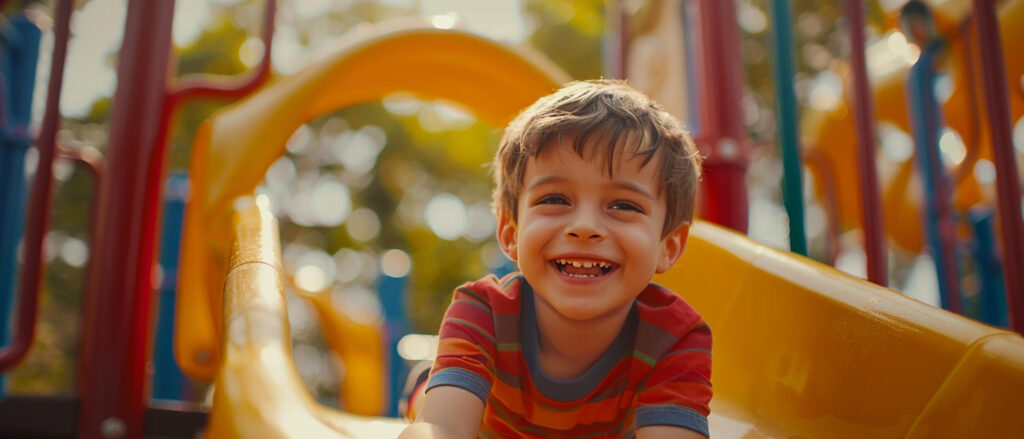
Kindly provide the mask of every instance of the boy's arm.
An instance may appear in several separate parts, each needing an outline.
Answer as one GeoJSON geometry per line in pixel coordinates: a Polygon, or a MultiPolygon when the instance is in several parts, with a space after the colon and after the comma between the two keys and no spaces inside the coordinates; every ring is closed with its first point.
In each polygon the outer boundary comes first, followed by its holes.
{"type": "Polygon", "coordinates": [[[653,426],[642,427],[637,430],[637,439],[706,439],[707,437],[702,434],[692,430],[680,427],[659,425],[651,425],[653,426]]]}
{"type": "Polygon", "coordinates": [[[469,391],[458,387],[450,386],[439,386],[433,388],[424,395],[422,407],[414,423],[404,430],[398,439],[473,438],[477,437],[483,414],[484,404],[480,397],[469,391]]]}

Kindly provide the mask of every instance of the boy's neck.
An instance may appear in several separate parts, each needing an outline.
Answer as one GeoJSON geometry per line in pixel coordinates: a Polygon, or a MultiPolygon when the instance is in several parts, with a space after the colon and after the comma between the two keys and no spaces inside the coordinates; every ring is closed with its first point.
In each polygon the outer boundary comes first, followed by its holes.
{"type": "Polygon", "coordinates": [[[594,319],[583,321],[569,319],[555,311],[539,294],[533,294],[538,330],[538,358],[542,370],[549,377],[563,380],[577,378],[587,371],[606,351],[621,332],[632,305],[628,303],[615,311],[594,319]]]}

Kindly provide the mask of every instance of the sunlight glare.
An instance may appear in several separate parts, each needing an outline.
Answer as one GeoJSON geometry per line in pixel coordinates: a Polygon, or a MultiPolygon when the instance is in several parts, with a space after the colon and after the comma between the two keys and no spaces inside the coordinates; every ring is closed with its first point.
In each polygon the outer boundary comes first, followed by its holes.
{"type": "Polygon", "coordinates": [[[407,276],[411,270],[412,262],[410,256],[404,251],[397,249],[392,249],[385,252],[381,258],[381,269],[383,273],[391,277],[400,278],[407,276]]]}
{"type": "Polygon", "coordinates": [[[429,228],[439,237],[446,240],[455,240],[462,236],[466,229],[466,222],[467,216],[466,207],[460,199],[452,194],[443,193],[437,195],[431,199],[426,208],[425,215],[429,228]]]}

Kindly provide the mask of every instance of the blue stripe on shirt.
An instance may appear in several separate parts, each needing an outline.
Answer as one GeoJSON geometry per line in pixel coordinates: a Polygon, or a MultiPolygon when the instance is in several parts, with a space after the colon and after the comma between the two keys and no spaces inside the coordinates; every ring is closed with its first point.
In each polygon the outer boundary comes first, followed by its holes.
{"type": "Polygon", "coordinates": [[[427,385],[426,391],[439,386],[452,386],[464,389],[476,395],[486,404],[490,391],[490,384],[483,378],[474,373],[461,369],[450,368],[439,371],[431,376],[427,385]]]}
{"type": "Polygon", "coordinates": [[[673,405],[653,405],[638,407],[635,411],[637,428],[655,425],[662,425],[675,426],[690,429],[709,437],[708,424],[707,418],[700,413],[692,409],[685,407],[673,405]]]}

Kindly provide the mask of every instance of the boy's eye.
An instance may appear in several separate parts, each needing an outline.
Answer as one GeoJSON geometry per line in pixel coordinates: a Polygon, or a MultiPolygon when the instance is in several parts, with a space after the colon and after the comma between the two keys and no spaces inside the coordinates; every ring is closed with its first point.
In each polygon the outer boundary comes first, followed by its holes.
{"type": "Polygon", "coordinates": [[[636,212],[643,213],[643,209],[636,205],[632,203],[623,201],[619,201],[612,203],[609,207],[614,210],[621,210],[632,211],[636,212]]]}
{"type": "Polygon", "coordinates": [[[536,203],[537,205],[546,204],[568,204],[568,200],[564,197],[556,194],[547,195],[539,199],[536,203]]]}

